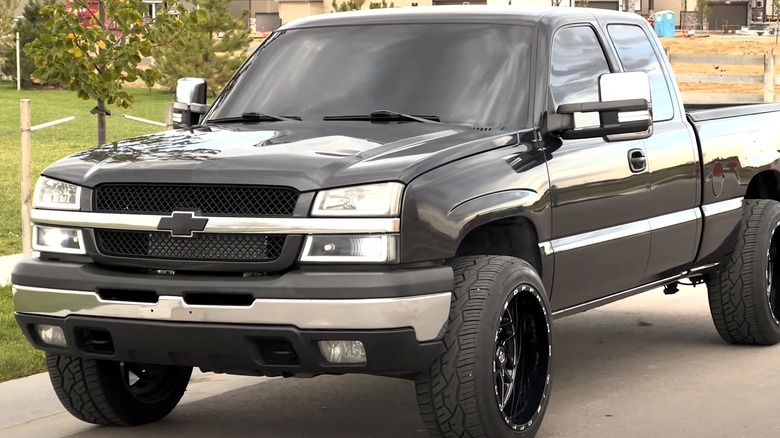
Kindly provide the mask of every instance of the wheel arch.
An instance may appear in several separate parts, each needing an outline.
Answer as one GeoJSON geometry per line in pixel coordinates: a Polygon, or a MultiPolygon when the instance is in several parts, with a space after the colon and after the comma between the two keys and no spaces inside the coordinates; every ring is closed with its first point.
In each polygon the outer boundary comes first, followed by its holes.
{"type": "Polygon", "coordinates": [[[455,257],[482,255],[497,255],[517,257],[526,261],[542,276],[544,271],[542,263],[542,256],[539,246],[538,232],[532,221],[523,215],[499,219],[474,226],[459,239],[455,257]]]}
{"type": "Polygon", "coordinates": [[[745,193],[745,199],[768,199],[780,201],[780,173],[776,170],[772,169],[762,171],[756,174],[751,178],[745,193]]]}
{"type": "Polygon", "coordinates": [[[539,245],[544,228],[544,216],[536,209],[542,202],[541,198],[535,191],[522,189],[495,192],[466,201],[450,210],[450,217],[461,223],[460,232],[455,242],[454,257],[485,255],[517,257],[529,263],[543,280],[547,290],[550,284],[553,260],[542,251],[539,245]]]}

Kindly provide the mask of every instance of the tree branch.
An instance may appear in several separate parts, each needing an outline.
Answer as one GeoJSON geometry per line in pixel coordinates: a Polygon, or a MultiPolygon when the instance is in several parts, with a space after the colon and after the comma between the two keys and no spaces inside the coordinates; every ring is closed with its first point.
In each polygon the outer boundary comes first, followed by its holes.
{"type": "MultiPolygon", "coordinates": [[[[190,21],[191,17],[189,12],[186,19],[183,24],[177,32],[168,41],[162,42],[159,44],[153,44],[152,47],[153,49],[161,46],[165,46],[171,43],[177,39],[185,30],[186,28],[186,24],[190,21]]],[[[156,17],[152,22],[157,21],[156,17]]]]}
{"type": "MultiPolygon", "coordinates": [[[[66,20],[65,19],[65,23],[70,33],[74,35],[73,41],[77,48],[82,52],[82,56],[87,56],[88,51],[84,49],[79,42],[78,36],[76,32],[66,20]]],[[[101,68],[97,65],[93,59],[88,57],[90,62],[96,69],[101,75],[102,73],[101,68]]]]}

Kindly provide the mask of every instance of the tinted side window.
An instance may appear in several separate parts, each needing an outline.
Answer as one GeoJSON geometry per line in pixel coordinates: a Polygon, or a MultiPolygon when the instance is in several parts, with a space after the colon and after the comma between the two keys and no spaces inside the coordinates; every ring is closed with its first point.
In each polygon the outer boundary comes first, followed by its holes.
{"type": "Polygon", "coordinates": [[[643,71],[649,75],[654,121],[669,120],[674,116],[674,108],[666,79],[659,61],[647,36],[640,27],[631,25],[609,25],[608,32],[616,48],[620,60],[625,71],[643,71]]]}
{"type": "Polygon", "coordinates": [[[600,43],[593,29],[586,26],[563,28],[555,34],[552,47],[550,86],[554,102],[556,107],[562,104],[572,103],[599,102],[599,90],[598,83],[600,75],[611,72],[600,43]]]}

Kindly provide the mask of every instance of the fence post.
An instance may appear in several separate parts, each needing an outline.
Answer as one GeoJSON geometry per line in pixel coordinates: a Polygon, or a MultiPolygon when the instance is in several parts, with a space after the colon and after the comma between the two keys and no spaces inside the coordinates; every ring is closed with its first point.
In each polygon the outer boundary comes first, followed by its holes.
{"type": "Polygon", "coordinates": [[[166,116],[165,120],[166,130],[171,130],[173,127],[173,103],[168,103],[167,105],[166,112],[166,116]]]}
{"type": "Polygon", "coordinates": [[[23,257],[29,259],[32,255],[31,240],[30,236],[31,230],[30,207],[31,201],[31,103],[30,99],[21,99],[20,103],[21,115],[20,119],[21,125],[21,204],[22,226],[22,239],[23,257]]]}
{"type": "Polygon", "coordinates": [[[764,63],[764,102],[774,102],[774,89],[775,85],[774,76],[774,56],[773,49],[769,49],[765,54],[764,63]]]}
{"type": "Polygon", "coordinates": [[[16,65],[17,87],[17,91],[21,91],[21,76],[20,55],[21,51],[20,44],[20,33],[16,31],[16,45],[15,49],[16,59],[16,65]]]}

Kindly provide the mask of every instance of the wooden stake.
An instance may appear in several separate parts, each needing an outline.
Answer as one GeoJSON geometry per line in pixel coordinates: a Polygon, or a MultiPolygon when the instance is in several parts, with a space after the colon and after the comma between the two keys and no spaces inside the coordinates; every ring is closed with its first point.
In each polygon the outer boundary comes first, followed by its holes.
{"type": "Polygon", "coordinates": [[[774,102],[774,89],[775,85],[774,76],[774,57],[773,48],[765,52],[764,63],[764,102],[774,102]]]}
{"type": "Polygon", "coordinates": [[[171,130],[173,127],[173,103],[168,103],[167,105],[165,122],[166,128],[166,130],[171,130]]]}
{"type": "Polygon", "coordinates": [[[30,215],[32,190],[31,183],[31,103],[30,99],[21,99],[20,103],[21,115],[21,203],[22,229],[22,245],[24,258],[29,258],[32,256],[31,231],[31,220],[30,215]]]}

